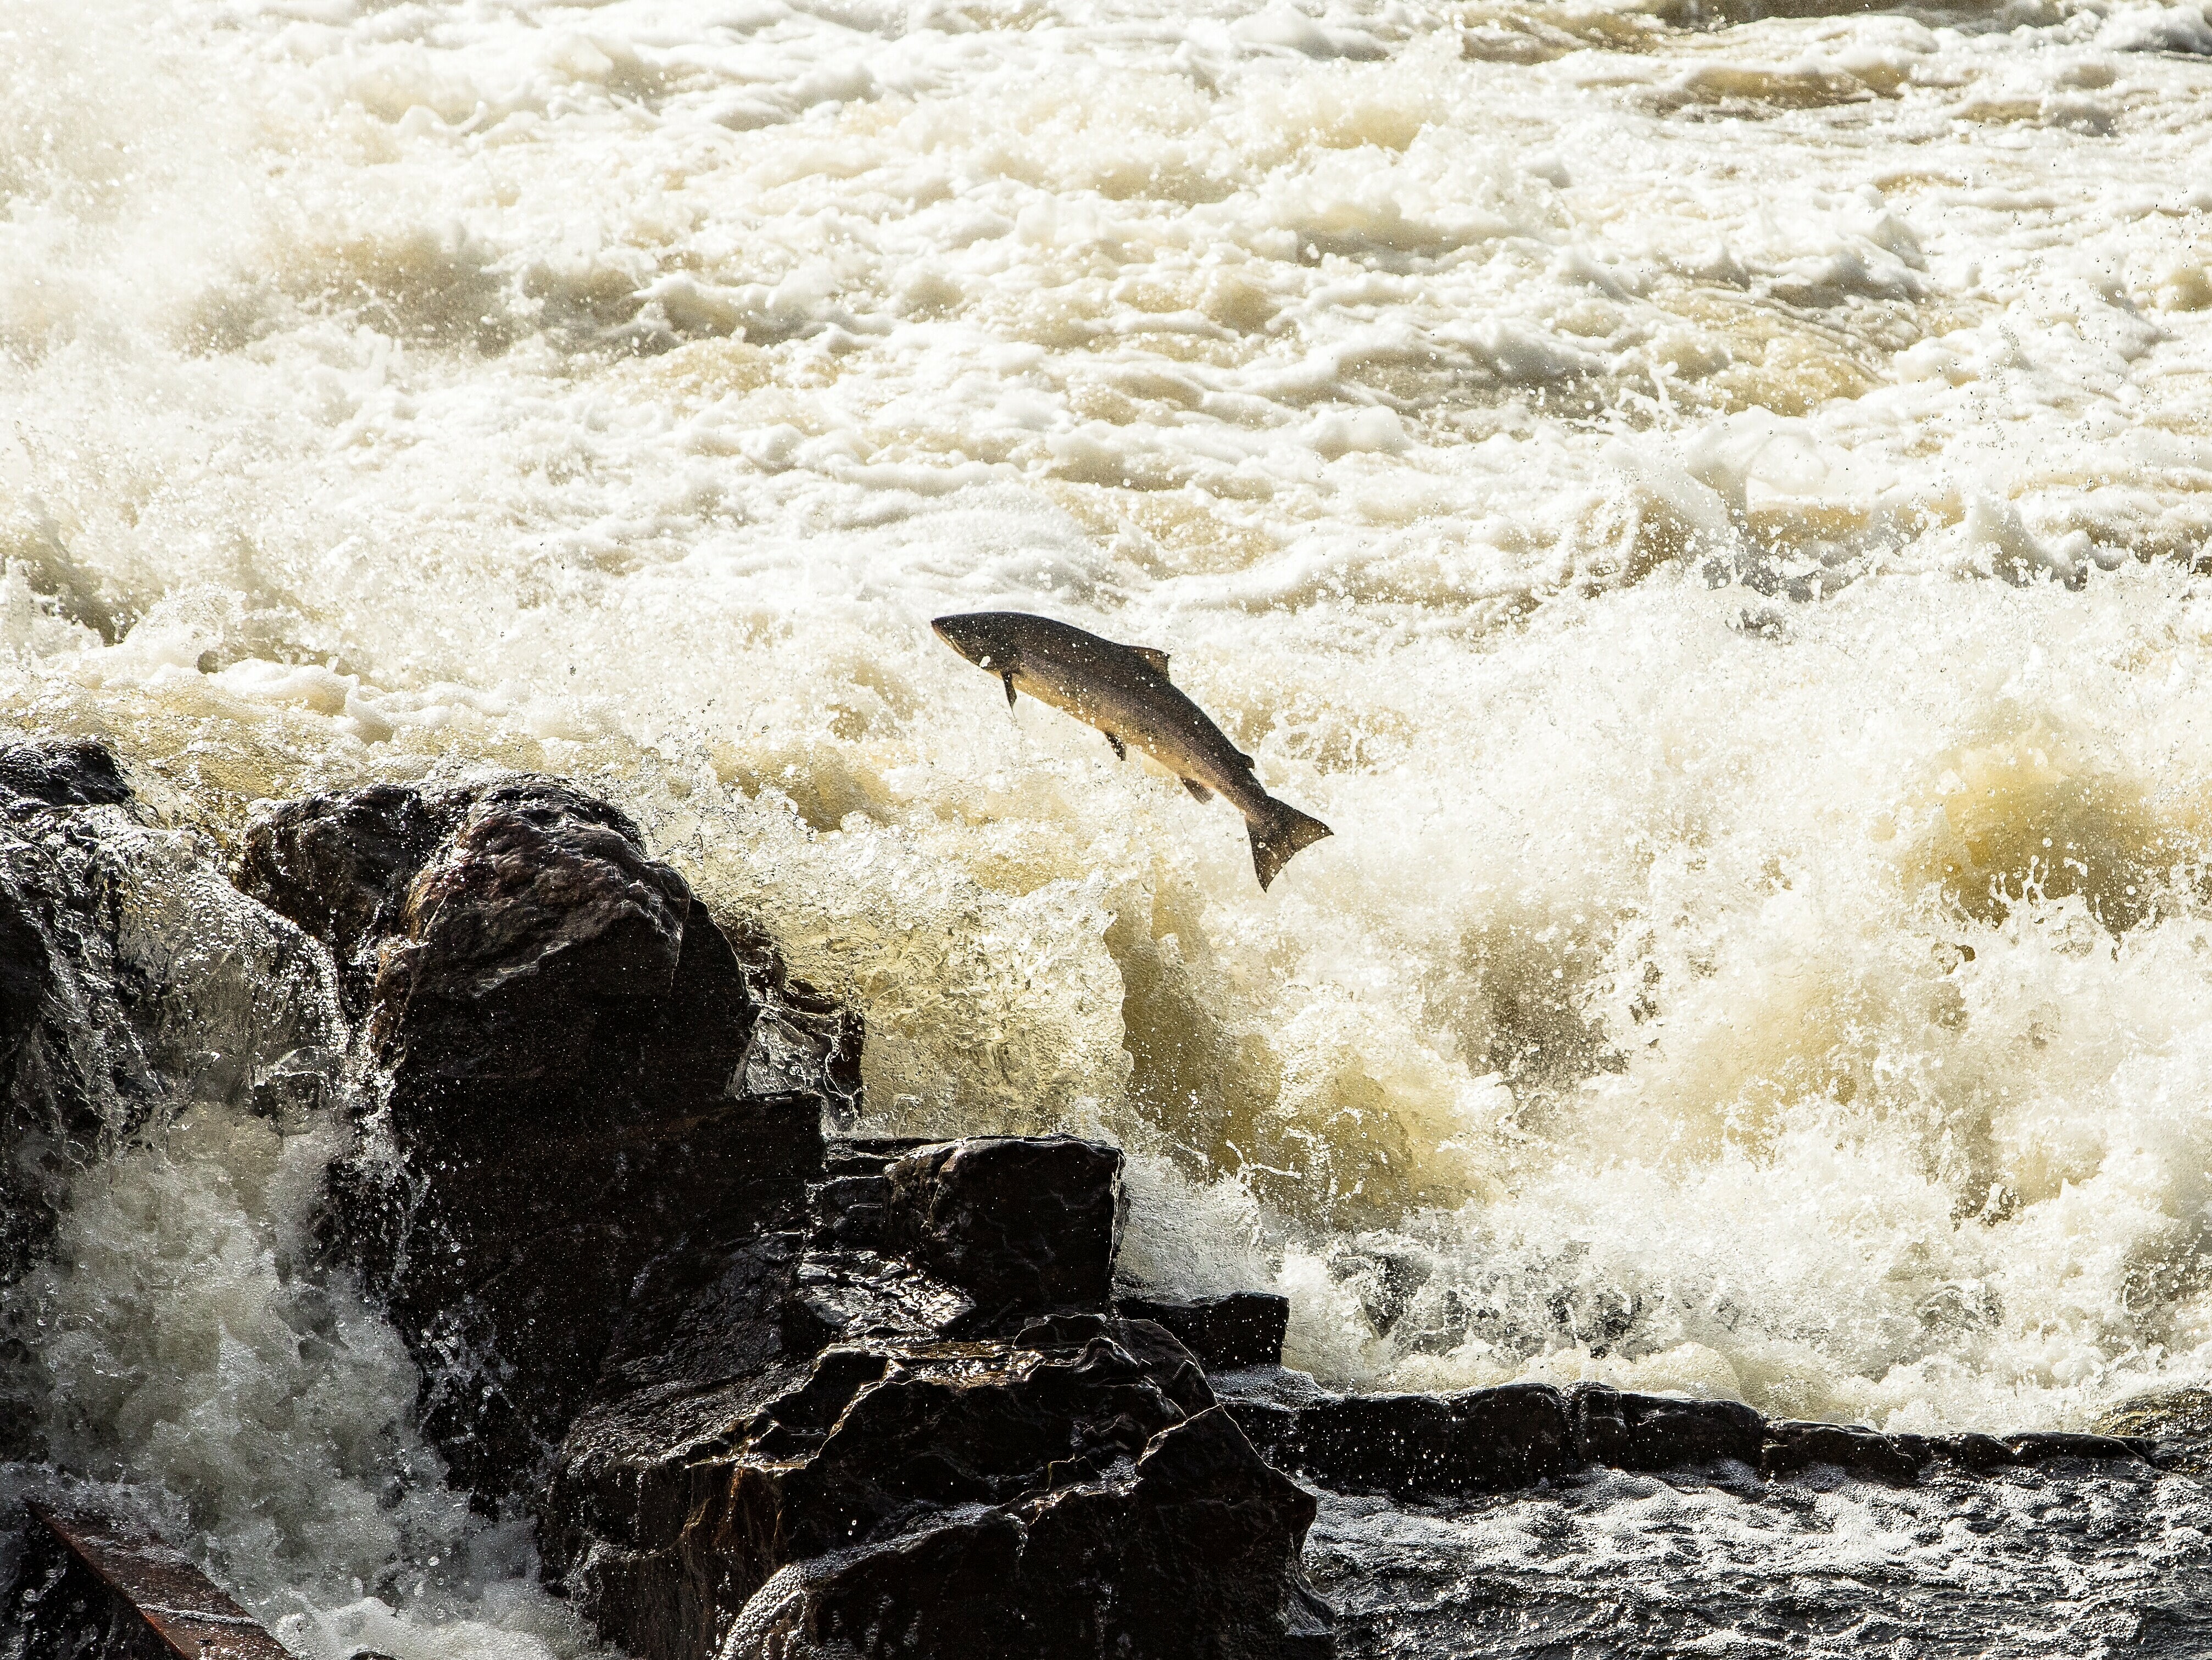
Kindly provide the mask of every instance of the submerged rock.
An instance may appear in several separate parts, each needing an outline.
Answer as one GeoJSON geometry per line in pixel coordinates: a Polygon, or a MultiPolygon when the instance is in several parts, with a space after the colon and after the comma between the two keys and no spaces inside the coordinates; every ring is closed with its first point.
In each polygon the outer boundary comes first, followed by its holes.
{"type": "Polygon", "coordinates": [[[135,794],[115,757],[101,745],[88,739],[17,745],[0,751],[0,796],[53,806],[128,806],[135,794]]]}
{"type": "Polygon", "coordinates": [[[1297,1562],[1313,1501],[1265,1462],[1215,1399],[1194,1358],[1161,1325],[1108,1312],[1121,1159],[1113,1149],[1061,1138],[988,1138],[959,1143],[834,1143],[804,1232],[766,1235],[732,1257],[712,1294],[714,1327],[742,1336],[718,1346],[672,1341],[702,1302],[673,1283],[641,1290],[595,1404],[579,1417],[563,1447],[540,1535],[547,1564],[609,1639],[649,1660],[787,1660],[854,1654],[1316,1657],[1330,1652],[1327,1614],[1305,1589],[1297,1562]]]}
{"type": "Polygon", "coordinates": [[[637,827],[615,808],[562,782],[524,776],[433,795],[388,786],[286,805],[253,829],[239,878],[247,889],[319,933],[353,975],[384,1087],[330,1181],[331,1241],[384,1303],[423,1370],[422,1426],[461,1481],[488,1503],[536,1487],[574,1416],[590,1397],[636,1279],[672,1255],[700,1273],[735,1242],[796,1219],[806,1183],[819,1172],[822,1116],[850,1110],[858,1090],[858,1020],[790,978],[762,936],[726,934],[674,870],[647,857],[637,827]]]}

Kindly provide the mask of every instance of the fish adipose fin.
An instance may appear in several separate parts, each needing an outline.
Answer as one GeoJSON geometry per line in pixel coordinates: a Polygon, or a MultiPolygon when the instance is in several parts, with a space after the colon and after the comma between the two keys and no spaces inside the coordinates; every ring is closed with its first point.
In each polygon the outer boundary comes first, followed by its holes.
{"type": "Polygon", "coordinates": [[[1012,673],[1006,673],[1002,676],[1007,702],[1010,708],[1015,706],[1017,696],[1014,678],[1012,673]]]}
{"type": "Polygon", "coordinates": [[[1213,792],[1205,785],[1193,779],[1185,778],[1182,780],[1184,787],[1197,800],[1202,802],[1210,801],[1213,797],[1213,792]]]}
{"type": "Polygon", "coordinates": [[[1164,677],[1169,675],[1170,654],[1154,648],[1138,647],[1130,647],[1129,650],[1144,660],[1153,669],[1164,677]]]}
{"type": "Polygon", "coordinates": [[[1270,800],[1266,816],[1248,822],[1255,873],[1264,891],[1285,864],[1301,849],[1334,834],[1325,824],[1279,801],[1270,800]]]}
{"type": "Polygon", "coordinates": [[[1115,733],[1107,731],[1104,734],[1118,760],[1126,759],[1126,746],[1124,741],[1115,733]]]}

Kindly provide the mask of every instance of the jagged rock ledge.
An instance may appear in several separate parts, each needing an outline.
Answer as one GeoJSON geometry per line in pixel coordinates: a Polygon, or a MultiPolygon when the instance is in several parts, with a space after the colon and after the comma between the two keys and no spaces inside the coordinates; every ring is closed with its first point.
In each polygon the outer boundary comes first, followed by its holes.
{"type": "Polygon", "coordinates": [[[1893,1485],[1911,1485],[1938,1461],[1973,1474],[2064,1460],[2163,1462],[2160,1443],[2150,1438],[2049,1432],[1932,1436],[1879,1432],[1866,1426],[1768,1420],[1744,1403],[1638,1394],[1589,1383],[1560,1390],[1533,1383],[1443,1394],[1334,1395],[1303,1374],[1266,1366],[1211,1378],[1224,1405],[1271,1462],[1334,1490],[1408,1499],[1510,1490],[1594,1464],[1650,1473],[1731,1462],[1773,1480],[1823,1465],[1893,1485]]]}

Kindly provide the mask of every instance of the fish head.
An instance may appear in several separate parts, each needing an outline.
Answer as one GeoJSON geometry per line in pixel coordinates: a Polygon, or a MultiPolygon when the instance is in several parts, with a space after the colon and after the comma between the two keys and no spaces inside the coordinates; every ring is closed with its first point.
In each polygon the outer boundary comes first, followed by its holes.
{"type": "Polygon", "coordinates": [[[988,671],[1002,674],[1014,672],[1021,663],[1018,646],[1000,613],[982,612],[944,616],[933,620],[933,629],[966,660],[988,671]]]}

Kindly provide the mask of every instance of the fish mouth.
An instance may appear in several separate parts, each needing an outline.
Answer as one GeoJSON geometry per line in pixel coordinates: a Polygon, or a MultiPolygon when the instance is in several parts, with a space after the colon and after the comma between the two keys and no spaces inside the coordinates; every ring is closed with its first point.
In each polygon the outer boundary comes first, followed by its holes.
{"type": "Polygon", "coordinates": [[[971,628],[963,626],[967,619],[956,614],[933,618],[930,625],[933,632],[968,661],[988,666],[988,660],[981,643],[975,639],[971,628]]]}

